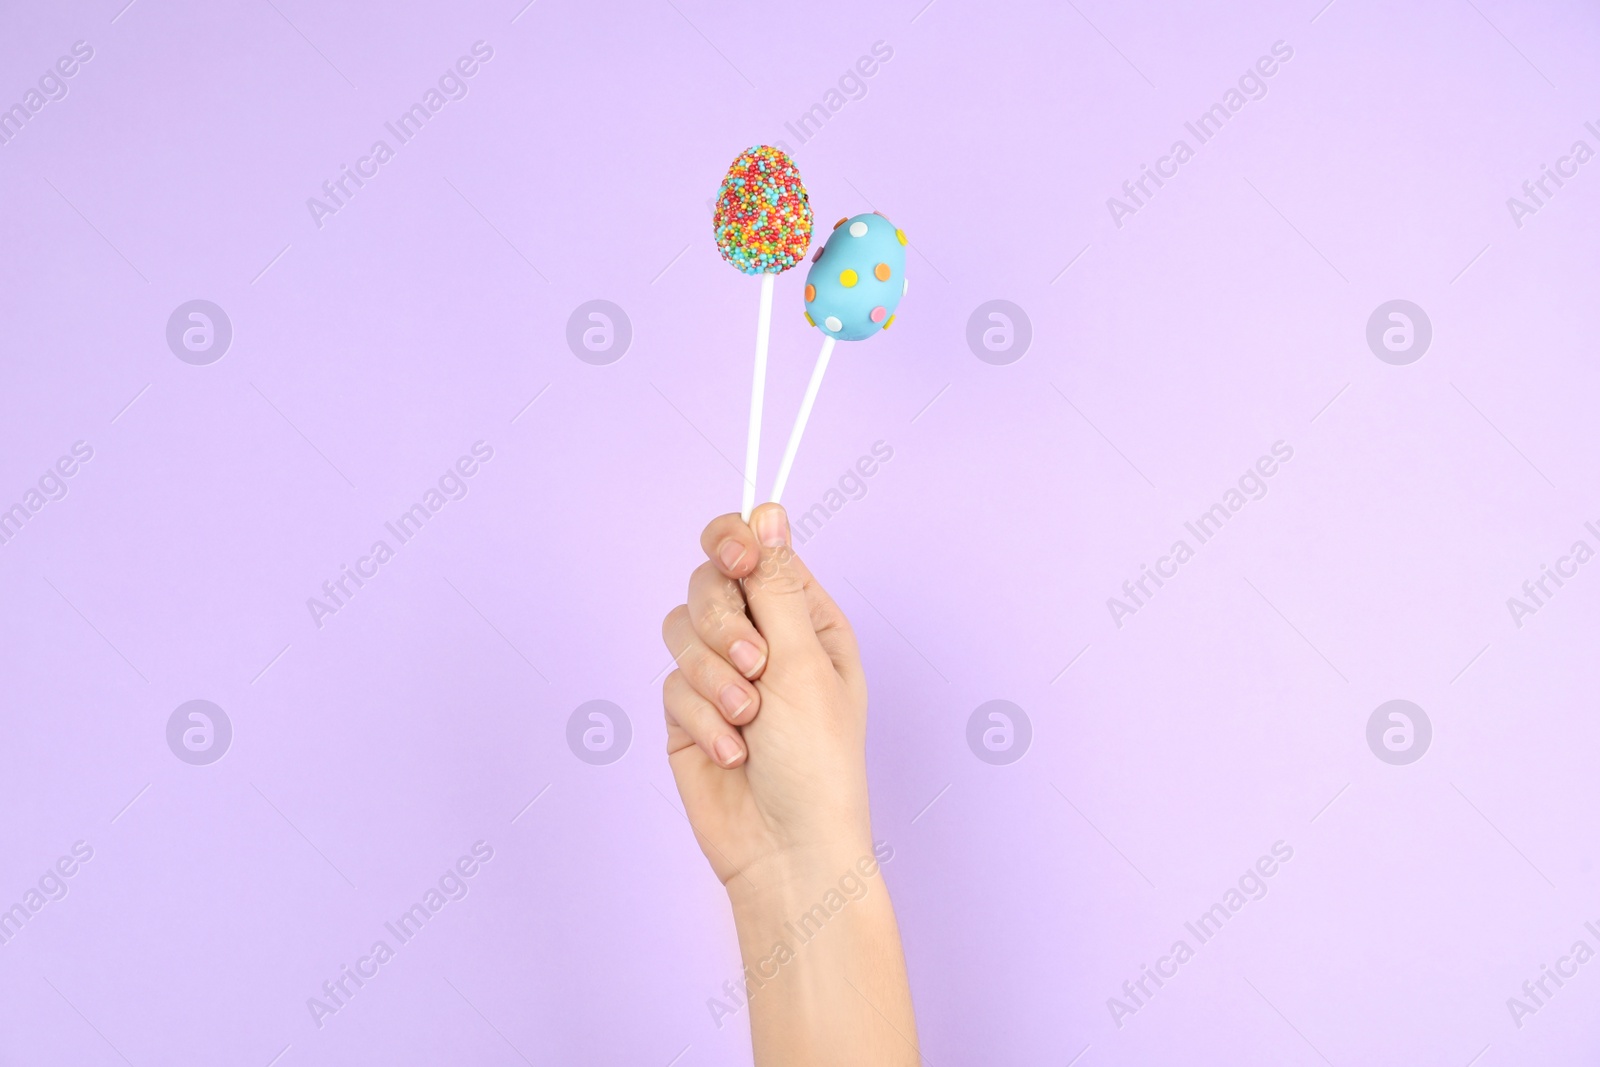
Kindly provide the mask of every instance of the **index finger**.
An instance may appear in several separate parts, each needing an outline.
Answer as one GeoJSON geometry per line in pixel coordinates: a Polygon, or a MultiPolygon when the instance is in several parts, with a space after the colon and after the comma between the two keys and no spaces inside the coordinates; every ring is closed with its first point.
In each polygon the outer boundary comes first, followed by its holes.
{"type": "Polygon", "coordinates": [[[716,517],[706,526],[701,536],[701,545],[708,558],[724,576],[733,579],[743,579],[753,572],[760,560],[761,552],[758,541],[749,525],[735,512],[716,517]]]}

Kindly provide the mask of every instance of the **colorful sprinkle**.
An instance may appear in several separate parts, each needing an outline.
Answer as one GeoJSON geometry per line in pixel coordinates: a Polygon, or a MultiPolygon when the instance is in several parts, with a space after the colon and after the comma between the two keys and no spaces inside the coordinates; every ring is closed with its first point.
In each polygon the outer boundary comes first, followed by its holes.
{"type": "Polygon", "coordinates": [[[858,276],[856,271],[849,269],[845,269],[840,273],[839,278],[840,284],[846,288],[854,287],[858,281],[858,276]]]}
{"type": "Polygon", "coordinates": [[[812,258],[813,263],[817,262],[822,256],[825,249],[825,245],[819,245],[812,258]]]}
{"type": "Polygon", "coordinates": [[[847,221],[848,221],[848,217],[842,217],[834,224],[833,229],[836,229],[847,221]]]}
{"type": "Polygon", "coordinates": [[[816,297],[816,291],[815,286],[811,284],[807,284],[804,291],[804,298],[807,303],[814,301],[816,297]]]}
{"type": "Polygon", "coordinates": [[[864,222],[858,221],[850,225],[849,232],[851,236],[859,238],[865,236],[868,231],[868,225],[864,222]]]}
{"type": "Polygon", "coordinates": [[[908,240],[904,231],[897,228],[895,232],[896,237],[899,243],[903,246],[908,245],[908,240]]]}
{"type": "Polygon", "coordinates": [[[902,297],[908,292],[909,284],[909,275],[903,279],[902,290],[902,297]]]}
{"type": "Polygon", "coordinates": [[[888,281],[891,276],[891,269],[888,264],[880,262],[874,268],[874,276],[880,281],[888,281]]]}
{"type": "Polygon", "coordinates": [[[794,163],[781,150],[768,146],[755,146],[741,153],[730,167],[720,187],[714,214],[714,237],[723,259],[745,274],[777,274],[800,263],[809,244],[814,220],[807,194],[794,163]]]}
{"type": "Polygon", "coordinates": [[[816,324],[808,312],[803,312],[806,322],[811,326],[815,327],[816,324]]]}
{"type": "Polygon", "coordinates": [[[887,330],[892,324],[896,316],[891,315],[883,324],[882,329],[887,330]]]}
{"type": "Polygon", "coordinates": [[[888,313],[886,307],[880,306],[874,307],[870,313],[870,320],[875,323],[884,321],[888,313]]]}
{"type": "Polygon", "coordinates": [[[836,332],[842,329],[842,322],[836,316],[828,316],[824,321],[824,325],[828,330],[836,332]]]}

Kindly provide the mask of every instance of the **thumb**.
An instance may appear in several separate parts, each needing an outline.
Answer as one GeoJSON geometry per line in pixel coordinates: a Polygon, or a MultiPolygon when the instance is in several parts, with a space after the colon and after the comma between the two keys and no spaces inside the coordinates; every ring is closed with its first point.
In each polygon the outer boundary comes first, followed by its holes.
{"type": "Polygon", "coordinates": [[[752,515],[751,526],[760,547],[759,562],[745,581],[745,595],[753,620],[769,644],[772,663],[776,666],[824,655],[813,621],[807,586],[815,583],[789,544],[789,524],[782,506],[770,503],[759,506],[752,515]]]}

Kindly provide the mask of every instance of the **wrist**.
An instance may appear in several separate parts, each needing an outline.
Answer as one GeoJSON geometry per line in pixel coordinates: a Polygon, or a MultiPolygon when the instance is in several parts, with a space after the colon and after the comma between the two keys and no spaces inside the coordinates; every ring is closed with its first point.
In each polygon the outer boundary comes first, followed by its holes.
{"type": "Polygon", "coordinates": [[[792,847],[770,855],[749,866],[728,882],[727,889],[742,940],[747,934],[765,936],[811,911],[819,904],[832,913],[853,902],[872,896],[883,897],[881,863],[893,856],[893,849],[887,845],[874,846],[868,833],[862,833],[808,846],[792,847]]]}
{"type": "Polygon", "coordinates": [[[881,865],[893,857],[893,848],[862,838],[858,847],[840,842],[821,849],[788,851],[750,869],[751,882],[737,887],[729,882],[758,1062],[787,1065],[854,1062],[916,1065],[915,1021],[911,1010],[897,925],[881,865]]]}

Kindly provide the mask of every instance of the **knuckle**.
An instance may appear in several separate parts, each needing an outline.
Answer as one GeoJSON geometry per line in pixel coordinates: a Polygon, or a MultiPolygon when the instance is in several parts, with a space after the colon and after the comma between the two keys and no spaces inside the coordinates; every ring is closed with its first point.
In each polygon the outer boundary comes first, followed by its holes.
{"type": "Polygon", "coordinates": [[[674,709],[680,698],[682,679],[679,671],[674,670],[662,683],[662,703],[665,716],[668,722],[676,721],[674,709]]]}
{"type": "Polygon", "coordinates": [[[697,642],[691,641],[684,645],[671,649],[677,669],[674,673],[680,675],[683,681],[690,682],[696,669],[698,658],[697,642]]]}
{"type": "Polygon", "coordinates": [[[721,515],[711,520],[703,529],[701,537],[703,543],[713,542],[720,538],[721,532],[728,528],[731,515],[721,515]]]}
{"type": "Polygon", "coordinates": [[[737,582],[723,577],[720,573],[712,572],[695,585],[690,598],[689,613],[695,632],[710,643],[717,643],[714,639],[747,624],[743,595],[737,582]]]}
{"type": "Polygon", "coordinates": [[[720,686],[724,672],[722,659],[702,648],[696,650],[688,659],[687,667],[698,684],[694,687],[704,694],[714,694],[720,686]]]}
{"type": "Polygon", "coordinates": [[[838,641],[851,648],[857,647],[857,639],[852,624],[840,614],[836,613],[828,620],[827,624],[818,631],[820,635],[826,632],[835,635],[838,641]]]}
{"type": "Polygon", "coordinates": [[[701,605],[694,619],[694,628],[697,634],[708,641],[715,636],[721,633],[725,626],[728,613],[725,606],[714,600],[701,605]]]}
{"type": "Polygon", "coordinates": [[[793,593],[803,591],[806,575],[806,571],[798,564],[798,558],[786,545],[764,552],[752,578],[757,581],[763,590],[776,593],[793,593]]]}
{"type": "Polygon", "coordinates": [[[731,628],[736,628],[745,618],[742,608],[736,609],[725,594],[711,597],[701,604],[694,620],[695,629],[703,637],[709,639],[723,634],[731,628]]]}
{"type": "Polygon", "coordinates": [[[670,636],[674,628],[688,617],[688,608],[686,604],[679,604],[670,610],[663,619],[661,627],[663,639],[670,647],[671,642],[670,636]]]}
{"type": "Polygon", "coordinates": [[[805,583],[803,578],[793,567],[778,567],[762,577],[761,584],[762,591],[770,596],[791,597],[803,595],[805,583]]]}
{"type": "Polygon", "coordinates": [[[672,673],[679,676],[686,696],[691,691],[706,699],[712,699],[724,681],[726,670],[722,659],[701,642],[692,640],[687,648],[678,650],[676,661],[678,669],[672,673]]]}
{"type": "Polygon", "coordinates": [[[801,653],[794,657],[792,668],[797,676],[819,691],[827,691],[824,687],[833,685],[838,678],[832,663],[825,651],[819,647],[801,653]]]}

